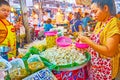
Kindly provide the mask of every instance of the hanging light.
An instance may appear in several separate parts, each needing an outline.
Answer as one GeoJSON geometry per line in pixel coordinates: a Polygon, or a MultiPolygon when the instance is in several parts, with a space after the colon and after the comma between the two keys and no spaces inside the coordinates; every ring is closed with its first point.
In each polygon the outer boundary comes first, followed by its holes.
{"type": "Polygon", "coordinates": [[[37,4],[36,4],[33,6],[37,9],[39,9],[39,5],[37,4]]]}
{"type": "Polygon", "coordinates": [[[11,12],[14,12],[14,8],[12,6],[11,8],[11,12]]]}

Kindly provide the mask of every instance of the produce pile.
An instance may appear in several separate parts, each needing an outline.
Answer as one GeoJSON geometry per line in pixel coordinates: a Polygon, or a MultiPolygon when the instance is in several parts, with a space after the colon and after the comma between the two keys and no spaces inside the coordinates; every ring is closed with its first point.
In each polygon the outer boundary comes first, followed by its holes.
{"type": "Polygon", "coordinates": [[[40,54],[40,56],[45,58],[51,62],[52,63],[56,65],[64,65],[71,64],[75,62],[79,64],[86,60],[85,54],[84,56],[80,51],[77,50],[73,47],[62,48],[58,47],[60,48],[56,47],[52,47],[54,48],[50,48],[40,54]]]}

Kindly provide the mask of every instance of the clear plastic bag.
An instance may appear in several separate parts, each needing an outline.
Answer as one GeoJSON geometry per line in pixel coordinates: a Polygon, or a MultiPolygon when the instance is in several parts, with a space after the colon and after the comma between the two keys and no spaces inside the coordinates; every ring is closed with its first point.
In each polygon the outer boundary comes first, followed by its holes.
{"type": "Polygon", "coordinates": [[[12,67],[9,71],[10,76],[12,80],[20,80],[25,77],[27,76],[27,72],[25,68],[24,61],[23,63],[22,59],[18,58],[16,59],[14,59],[11,61],[10,62],[12,66],[12,67]]]}
{"type": "Polygon", "coordinates": [[[54,32],[50,31],[52,32],[47,31],[49,32],[45,32],[46,40],[47,48],[50,48],[56,45],[57,33],[58,32],[54,32]]]}
{"type": "Polygon", "coordinates": [[[9,70],[12,66],[9,62],[0,56],[0,71],[4,71],[9,70]]]}
{"type": "Polygon", "coordinates": [[[27,61],[29,69],[33,72],[34,72],[43,68],[44,68],[44,65],[39,56],[40,55],[33,55],[29,58],[28,59],[27,61]]]}

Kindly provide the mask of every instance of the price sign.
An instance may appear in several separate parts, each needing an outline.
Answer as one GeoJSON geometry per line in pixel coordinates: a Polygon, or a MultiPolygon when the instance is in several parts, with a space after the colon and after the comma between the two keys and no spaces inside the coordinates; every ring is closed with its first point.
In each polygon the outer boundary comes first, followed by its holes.
{"type": "Polygon", "coordinates": [[[25,78],[22,80],[57,80],[50,70],[48,68],[44,68],[46,69],[43,69],[25,78]]]}

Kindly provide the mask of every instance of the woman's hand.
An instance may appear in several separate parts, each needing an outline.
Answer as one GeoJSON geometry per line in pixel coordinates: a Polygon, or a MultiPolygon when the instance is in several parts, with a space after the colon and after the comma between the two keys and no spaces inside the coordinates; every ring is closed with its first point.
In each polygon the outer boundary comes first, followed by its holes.
{"type": "MultiPolygon", "coordinates": [[[[78,38],[75,40],[80,43],[84,43],[89,45],[91,41],[89,38],[80,34],[79,34],[78,38]]],[[[87,48],[79,48],[77,49],[81,51],[81,53],[83,53],[87,52],[87,48]]]]}
{"type": "Polygon", "coordinates": [[[80,34],[79,35],[77,40],[79,43],[79,41],[83,43],[90,44],[91,43],[91,39],[90,41],[89,37],[84,36],[80,34]]]}

